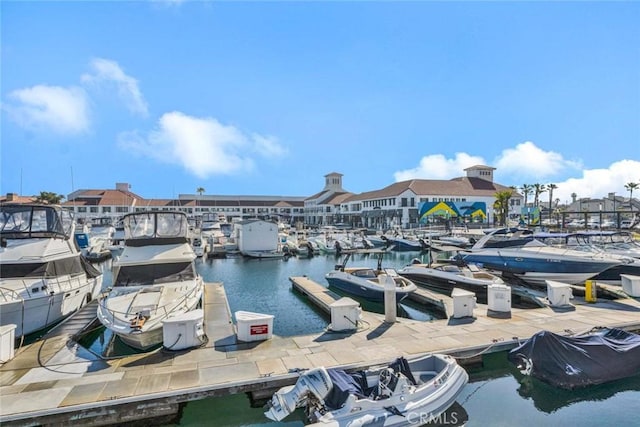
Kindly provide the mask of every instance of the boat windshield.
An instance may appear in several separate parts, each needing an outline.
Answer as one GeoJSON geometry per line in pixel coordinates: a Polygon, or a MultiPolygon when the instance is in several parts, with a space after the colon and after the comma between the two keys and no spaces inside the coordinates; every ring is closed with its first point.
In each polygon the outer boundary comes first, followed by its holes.
{"type": "Polygon", "coordinates": [[[145,212],[126,215],[123,219],[125,230],[125,239],[175,238],[186,238],[188,230],[188,223],[186,215],[181,212],[145,212]]]}
{"type": "Polygon", "coordinates": [[[69,238],[73,225],[73,218],[71,212],[62,209],[56,206],[39,205],[17,204],[12,205],[2,205],[0,208],[0,230],[3,237],[14,238],[45,238],[56,237],[69,238]]]}
{"type": "Polygon", "coordinates": [[[126,266],[121,267],[114,283],[114,287],[139,286],[143,286],[188,280],[193,280],[195,276],[194,268],[191,262],[182,262],[180,263],[169,263],[126,266]]]}

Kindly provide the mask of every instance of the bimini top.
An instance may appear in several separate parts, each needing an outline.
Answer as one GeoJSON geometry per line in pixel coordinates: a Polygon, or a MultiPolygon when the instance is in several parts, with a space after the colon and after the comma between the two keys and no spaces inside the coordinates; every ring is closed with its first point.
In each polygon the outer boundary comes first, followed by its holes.
{"type": "Polygon", "coordinates": [[[142,212],[126,214],[122,220],[124,226],[125,238],[125,245],[130,246],[159,245],[183,243],[187,243],[188,224],[187,217],[185,213],[177,211],[159,211],[157,212],[142,212]]]}
{"type": "Polygon", "coordinates": [[[73,215],[70,211],[63,209],[58,205],[34,204],[24,204],[10,203],[0,205],[0,230],[2,238],[15,239],[40,238],[58,238],[69,239],[72,233],[73,227],[73,215]]]}

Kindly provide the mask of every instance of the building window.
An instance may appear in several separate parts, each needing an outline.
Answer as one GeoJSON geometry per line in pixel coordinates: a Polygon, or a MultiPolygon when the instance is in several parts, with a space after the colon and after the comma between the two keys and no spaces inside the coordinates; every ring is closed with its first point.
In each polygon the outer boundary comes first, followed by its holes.
{"type": "Polygon", "coordinates": [[[407,207],[407,198],[401,198],[401,207],[407,207]]]}
{"type": "Polygon", "coordinates": [[[97,206],[93,206],[91,207],[90,208],[90,212],[93,213],[98,213],[98,208],[97,206]]]}
{"type": "Polygon", "coordinates": [[[80,212],[82,213],[86,213],[87,211],[86,207],[78,207],[78,211],[80,214],[80,212]]]}
{"type": "Polygon", "coordinates": [[[102,212],[105,213],[111,213],[111,208],[110,206],[106,206],[102,208],[102,212]]]}

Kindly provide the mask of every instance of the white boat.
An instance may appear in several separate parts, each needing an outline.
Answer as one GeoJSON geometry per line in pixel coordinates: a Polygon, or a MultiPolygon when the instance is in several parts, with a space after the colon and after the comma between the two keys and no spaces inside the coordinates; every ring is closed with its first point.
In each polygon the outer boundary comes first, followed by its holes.
{"type": "Polygon", "coordinates": [[[2,204],[0,208],[1,245],[0,250],[0,322],[2,326],[10,324],[16,324],[15,336],[18,337],[29,334],[54,324],[77,310],[99,294],[102,284],[102,274],[86,262],[77,248],[73,238],[75,225],[71,212],[54,205],[28,204],[2,204]]]}
{"type": "Polygon", "coordinates": [[[438,292],[450,295],[454,288],[458,288],[475,293],[481,303],[487,303],[487,290],[489,285],[504,285],[505,283],[502,278],[472,264],[466,266],[451,264],[422,264],[414,262],[398,270],[398,274],[409,279],[418,285],[425,287],[438,292]]]}
{"type": "Polygon", "coordinates": [[[248,258],[261,259],[279,259],[283,258],[286,254],[282,251],[274,250],[250,250],[245,252],[244,250],[243,255],[248,258]]]}
{"type": "Polygon", "coordinates": [[[205,256],[209,249],[207,240],[202,238],[201,236],[197,236],[193,238],[192,243],[192,247],[196,256],[197,257],[201,257],[205,256]]]}
{"type": "Polygon", "coordinates": [[[425,424],[429,420],[436,419],[452,405],[468,382],[468,373],[449,355],[432,354],[411,359],[400,358],[388,365],[380,366],[349,374],[341,370],[318,367],[302,373],[295,385],[281,388],[271,397],[265,416],[271,420],[280,421],[299,407],[305,408],[309,420],[316,426],[330,426],[334,427],[349,426],[405,426],[425,424]]]}
{"type": "Polygon", "coordinates": [[[123,218],[125,229],[125,247],[122,254],[113,264],[113,284],[99,302],[97,314],[101,323],[115,333],[123,342],[134,348],[144,350],[159,344],[163,340],[162,321],[196,309],[200,305],[203,289],[203,280],[196,272],[194,262],[196,257],[188,241],[188,226],[186,214],[179,212],[166,212],[144,212],[128,214],[123,218]]]}

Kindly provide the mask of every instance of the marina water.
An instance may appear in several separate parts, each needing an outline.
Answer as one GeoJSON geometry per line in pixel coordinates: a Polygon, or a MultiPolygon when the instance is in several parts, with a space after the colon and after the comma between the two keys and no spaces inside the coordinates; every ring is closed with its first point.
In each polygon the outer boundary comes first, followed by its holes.
{"type": "MultiPolygon", "coordinates": [[[[640,398],[640,376],[574,391],[561,390],[529,377],[523,377],[507,360],[505,352],[484,355],[483,368],[469,369],[470,381],[458,399],[463,409],[451,417],[439,420],[446,425],[460,425],[460,420],[468,419],[466,426],[565,426],[570,425],[593,426],[640,426],[640,412],[636,409],[640,398]]],[[[292,258],[285,260],[256,260],[237,257],[222,259],[198,259],[195,264],[206,282],[224,282],[231,312],[242,310],[274,315],[274,335],[289,336],[322,332],[329,323],[328,317],[291,288],[290,276],[305,276],[326,286],[324,275],[342,260],[333,256],[316,256],[311,258],[292,258]]],[[[263,408],[251,408],[249,398],[244,394],[191,402],[186,405],[178,423],[169,426],[273,426],[277,425],[304,426],[302,414],[298,411],[281,423],[272,422],[263,416],[263,408]]],[[[398,308],[399,315],[426,322],[439,315],[402,301],[398,308]]],[[[382,267],[401,268],[420,254],[399,252],[386,254],[382,267]]],[[[377,256],[357,254],[348,265],[376,267],[377,256]]],[[[94,342],[84,345],[91,345],[93,351],[100,351],[100,346],[109,341],[109,337],[94,334],[94,342]]],[[[371,305],[362,302],[363,308],[383,313],[383,304],[371,305]]],[[[104,263],[105,282],[110,282],[109,263],[104,263]]],[[[415,425],[420,425],[419,420],[413,420],[415,425]]]]}

